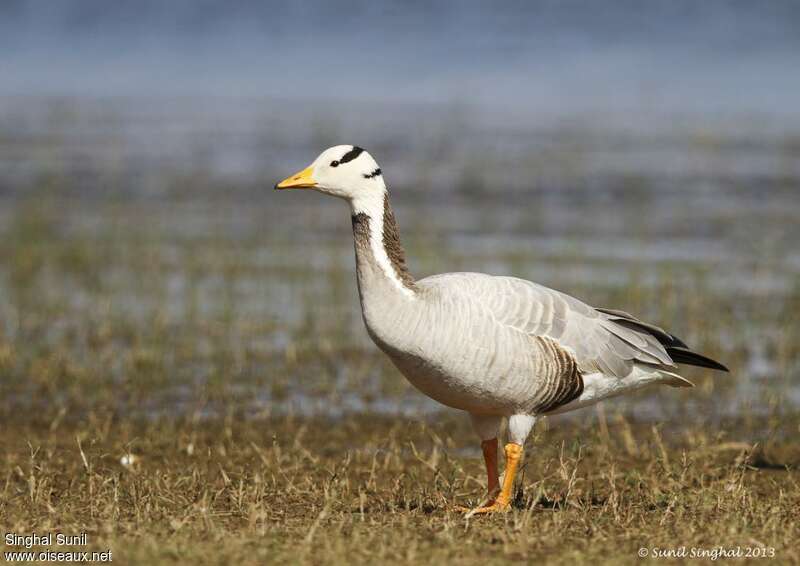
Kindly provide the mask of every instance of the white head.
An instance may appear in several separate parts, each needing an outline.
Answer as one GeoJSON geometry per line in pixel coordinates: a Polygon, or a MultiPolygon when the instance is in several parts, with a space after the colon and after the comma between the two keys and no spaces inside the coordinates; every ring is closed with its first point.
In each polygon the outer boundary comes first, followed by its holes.
{"type": "Polygon", "coordinates": [[[358,204],[377,201],[382,203],[386,189],[381,170],[371,155],[360,147],[349,145],[338,145],[325,150],[310,166],[275,185],[275,190],[294,188],[310,188],[320,192],[348,200],[355,209],[361,208],[358,204]]]}
{"type": "MultiPolygon", "coordinates": [[[[276,190],[294,188],[312,189],[347,200],[351,207],[355,235],[358,219],[360,227],[364,225],[362,215],[366,215],[369,232],[368,241],[372,259],[383,272],[388,280],[405,296],[414,297],[413,278],[407,273],[403,252],[399,242],[394,216],[388,206],[386,186],[380,168],[371,155],[359,147],[350,145],[339,145],[326,150],[308,167],[275,185],[276,190]],[[386,227],[387,218],[391,224],[386,227]]],[[[356,241],[357,259],[361,249],[356,241]]]]}

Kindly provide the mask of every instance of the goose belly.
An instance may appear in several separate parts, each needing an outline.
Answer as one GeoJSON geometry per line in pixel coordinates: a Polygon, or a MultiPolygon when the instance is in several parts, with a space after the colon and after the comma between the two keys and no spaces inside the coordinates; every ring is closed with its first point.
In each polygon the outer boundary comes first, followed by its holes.
{"type": "Polygon", "coordinates": [[[477,333],[460,327],[449,332],[439,326],[438,331],[416,334],[413,339],[404,341],[399,349],[377,339],[376,342],[410,383],[426,395],[445,405],[479,414],[512,414],[530,405],[530,400],[536,396],[539,382],[534,351],[526,337],[489,323],[480,327],[477,333]]]}

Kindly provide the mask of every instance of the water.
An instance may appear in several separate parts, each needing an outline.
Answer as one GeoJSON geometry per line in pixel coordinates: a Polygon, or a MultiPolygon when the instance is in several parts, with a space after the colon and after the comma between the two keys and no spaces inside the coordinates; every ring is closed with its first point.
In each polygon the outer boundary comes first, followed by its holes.
{"type": "Polygon", "coordinates": [[[148,1],[122,5],[92,0],[66,0],[55,5],[45,0],[19,0],[0,7],[0,94],[39,95],[188,96],[258,97],[321,102],[336,114],[339,105],[353,100],[396,103],[457,103],[504,111],[509,121],[549,118],[570,119],[579,114],[613,113],[638,122],[651,116],[688,112],[726,120],[731,113],[766,115],[797,121],[796,96],[799,89],[800,11],[796,2],[785,0],[756,4],[742,0],[731,1],[639,3],[541,0],[498,5],[479,1],[412,3],[397,0],[378,3],[355,1],[332,4],[318,0],[299,2],[169,2],[148,1]]]}

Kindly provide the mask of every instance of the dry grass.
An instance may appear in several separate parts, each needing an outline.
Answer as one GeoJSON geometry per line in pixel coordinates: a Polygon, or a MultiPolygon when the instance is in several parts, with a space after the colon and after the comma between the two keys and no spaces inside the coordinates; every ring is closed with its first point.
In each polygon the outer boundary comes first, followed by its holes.
{"type": "Polygon", "coordinates": [[[505,515],[467,519],[450,509],[456,503],[476,502],[484,485],[482,465],[466,422],[446,413],[427,423],[376,416],[358,416],[338,420],[305,419],[131,422],[98,418],[80,422],[37,422],[3,427],[0,437],[2,490],[0,494],[0,527],[6,532],[87,532],[91,549],[112,549],[117,563],[307,563],[318,564],[404,562],[486,564],[520,560],[571,563],[575,561],[636,562],[639,547],[773,547],[781,564],[800,561],[796,541],[800,535],[799,453],[795,442],[799,420],[759,424],[756,432],[734,421],[707,428],[694,423],[670,430],[644,424],[631,424],[619,414],[607,422],[601,413],[584,412],[580,421],[561,421],[549,430],[540,425],[530,446],[513,511],[505,515]],[[764,427],[772,429],[764,444],[754,446],[764,427]]]}

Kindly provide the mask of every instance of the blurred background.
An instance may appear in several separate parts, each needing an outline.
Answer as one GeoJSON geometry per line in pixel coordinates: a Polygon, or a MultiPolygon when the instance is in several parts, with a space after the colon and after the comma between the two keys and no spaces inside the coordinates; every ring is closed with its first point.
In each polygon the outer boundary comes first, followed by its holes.
{"type": "MultiPolygon", "coordinates": [[[[796,412],[800,402],[800,3],[729,1],[339,2],[8,0],[0,3],[0,417],[57,419],[104,415],[135,418],[278,415],[433,414],[443,409],[412,389],[368,341],[358,305],[347,207],[315,193],[274,193],[271,186],[335,143],[353,143],[367,148],[381,164],[390,189],[414,275],[459,270],[512,274],[563,290],[595,305],[622,309],[668,328],[699,350],[730,365],[731,376],[688,370],[696,389],[650,391],[605,405],[631,419],[673,422],[796,412]]],[[[558,419],[585,418],[591,409],[558,419]]]]}

